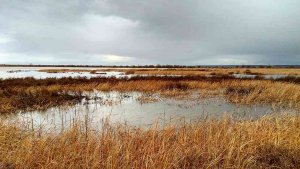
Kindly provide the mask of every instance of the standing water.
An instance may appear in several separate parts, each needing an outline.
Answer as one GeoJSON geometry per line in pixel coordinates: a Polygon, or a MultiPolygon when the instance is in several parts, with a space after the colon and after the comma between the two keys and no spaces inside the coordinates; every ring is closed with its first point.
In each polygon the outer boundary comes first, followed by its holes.
{"type": "Polygon", "coordinates": [[[195,93],[188,97],[179,99],[162,97],[158,94],[152,94],[146,97],[151,101],[145,102],[140,100],[146,94],[134,92],[129,93],[111,92],[96,92],[89,95],[96,99],[89,100],[85,100],[73,106],[51,108],[45,111],[21,112],[17,114],[6,115],[1,117],[7,121],[13,121],[27,124],[28,128],[42,128],[46,130],[52,129],[61,130],[70,126],[76,121],[80,121],[84,123],[88,122],[94,128],[99,128],[101,121],[108,119],[112,123],[125,123],[130,125],[142,127],[150,125],[157,121],[160,124],[174,123],[180,121],[190,122],[198,120],[213,119],[217,119],[221,118],[225,115],[238,119],[255,119],[269,114],[296,113],[296,111],[279,108],[275,109],[268,105],[240,105],[231,103],[220,97],[206,98],[199,97],[199,93],[195,93]]]}

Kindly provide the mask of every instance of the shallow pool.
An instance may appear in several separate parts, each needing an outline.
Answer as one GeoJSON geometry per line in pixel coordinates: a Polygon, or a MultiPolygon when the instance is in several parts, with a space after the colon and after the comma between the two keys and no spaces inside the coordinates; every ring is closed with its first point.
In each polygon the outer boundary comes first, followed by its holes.
{"type": "Polygon", "coordinates": [[[129,93],[111,92],[96,92],[88,94],[93,98],[90,100],[85,100],[73,106],[51,108],[45,111],[26,112],[8,115],[2,115],[2,119],[5,121],[22,123],[28,126],[28,129],[33,129],[42,128],[45,130],[53,129],[60,130],[67,128],[76,122],[80,122],[82,124],[87,124],[94,128],[98,128],[103,121],[107,120],[111,123],[125,123],[134,126],[148,126],[156,122],[162,124],[177,123],[178,121],[191,122],[199,120],[214,119],[224,118],[224,116],[229,116],[235,119],[256,119],[269,114],[279,115],[283,113],[297,113],[297,111],[283,108],[275,108],[269,105],[241,105],[228,102],[223,97],[213,97],[207,98],[199,97],[200,93],[195,92],[187,97],[185,97],[178,99],[162,97],[158,94],[146,94],[149,101],[141,101],[141,98],[145,98],[145,94],[134,92],[129,93]]]}

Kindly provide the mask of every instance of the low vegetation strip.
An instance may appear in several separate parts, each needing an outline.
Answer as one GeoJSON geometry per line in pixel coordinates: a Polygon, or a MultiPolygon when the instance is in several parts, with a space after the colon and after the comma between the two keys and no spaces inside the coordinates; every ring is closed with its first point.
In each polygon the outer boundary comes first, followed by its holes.
{"type": "Polygon", "coordinates": [[[176,68],[172,69],[138,69],[124,70],[127,71],[132,71],[136,74],[148,74],[155,75],[159,74],[168,75],[176,74],[183,75],[199,75],[218,74],[222,75],[231,74],[245,74],[262,75],[266,75],[270,74],[275,75],[273,74],[280,75],[300,75],[300,69],[277,68],[180,68],[174,69],[176,68]]]}
{"type": "Polygon", "coordinates": [[[56,73],[75,72],[79,72],[112,71],[119,71],[124,72],[127,74],[136,74],[159,75],[213,75],[217,74],[221,75],[236,74],[242,74],[265,75],[300,75],[300,69],[294,68],[108,68],[96,69],[98,68],[92,69],[63,69],[59,68],[61,69],[42,69],[38,70],[41,72],[56,73]]]}
{"type": "Polygon", "coordinates": [[[300,168],[300,116],[287,116],[283,117],[267,117],[254,121],[235,121],[227,118],[217,121],[210,121],[198,122],[191,124],[181,123],[176,126],[167,126],[162,129],[157,129],[154,124],[150,129],[135,128],[124,125],[109,125],[104,123],[101,130],[97,132],[85,129],[76,124],[69,130],[56,134],[27,131],[22,130],[22,125],[16,125],[0,123],[0,166],[3,168],[300,168]]]}

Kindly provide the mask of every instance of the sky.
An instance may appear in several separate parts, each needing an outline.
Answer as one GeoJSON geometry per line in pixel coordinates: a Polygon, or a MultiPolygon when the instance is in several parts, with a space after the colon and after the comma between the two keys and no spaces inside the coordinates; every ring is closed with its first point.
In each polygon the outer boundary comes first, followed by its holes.
{"type": "Polygon", "coordinates": [[[82,64],[105,65],[138,65],[161,64],[192,65],[209,65],[256,64],[277,65],[300,64],[300,0],[165,0],[74,0],[70,1],[54,0],[0,0],[0,64],[82,64]]]}

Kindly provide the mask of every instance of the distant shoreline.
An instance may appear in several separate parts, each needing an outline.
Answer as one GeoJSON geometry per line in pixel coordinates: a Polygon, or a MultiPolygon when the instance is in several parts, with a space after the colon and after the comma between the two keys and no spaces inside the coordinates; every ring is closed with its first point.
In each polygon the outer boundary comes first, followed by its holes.
{"type": "Polygon", "coordinates": [[[80,67],[99,68],[300,68],[300,65],[37,65],[9,64],[0,64],[0,67],[80,67]]]}

